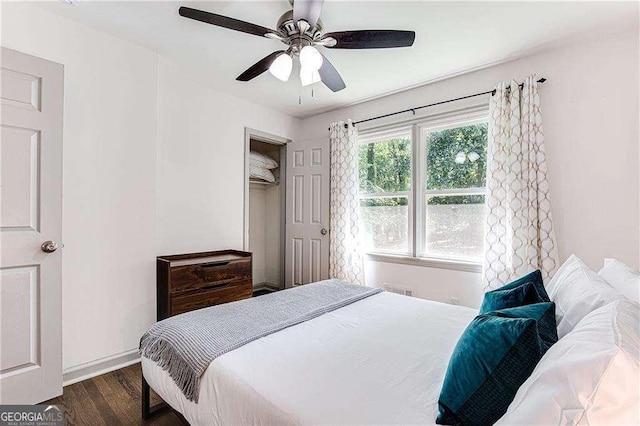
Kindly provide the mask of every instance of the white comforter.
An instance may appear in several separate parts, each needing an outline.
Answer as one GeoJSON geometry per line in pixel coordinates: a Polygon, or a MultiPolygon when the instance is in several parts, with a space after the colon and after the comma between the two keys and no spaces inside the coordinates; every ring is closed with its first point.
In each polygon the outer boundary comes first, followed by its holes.
{"type": "Polygon", "coordinates": [[[193,425],[300,424],[435,424],[437,401],[450,356],[461,334],[477,313],[474,309],[437,303],[384,292],[252,342],[214,360],[201,378],[199,404],[188,401],[165,371],[144,357],[142,363],[144,376],[155,391],[193,425]]]}

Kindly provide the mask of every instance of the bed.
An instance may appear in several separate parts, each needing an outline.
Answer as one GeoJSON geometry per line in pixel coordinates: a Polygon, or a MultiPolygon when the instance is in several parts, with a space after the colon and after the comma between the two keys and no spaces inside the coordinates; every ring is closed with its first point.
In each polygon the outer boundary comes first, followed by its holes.
{"type": "Polygon", "coordinates": [[[494,291],[486,293],[480,310],[413,298],[333,280],[309,284],[273,294],[198,310],[155,323],[141,338],[143,382],[143,417],[148,405],[148,384],[192,425],[299,424],[434,424],[437,417],[442,424],[586,424],[640,424],[640,391],[637,380],[640,374],[640,300],[635,300],[640,283],[640,273],[623,266],[597,274],[572,255],[546,284],[537,270],[494,291]],[[546,299],[528,301],[528,290],[546,299]],[[514,305],[486,307],[497,301],[514,305]],[[621,292],[629,289],[629,298],[621,292]]]}
{"type": "Polygon", "coordinates": [[[478,310],[382,292],[320,316],[261,338],[216,358],[201,376],[199,403],[188,401],[168,373],[151,360],[143,357],[142,366],[144,378],[162,399],[194,425],[283,424],[434,424],[437,412],[437,402],[449,358],[461,334],[478,310]]]}

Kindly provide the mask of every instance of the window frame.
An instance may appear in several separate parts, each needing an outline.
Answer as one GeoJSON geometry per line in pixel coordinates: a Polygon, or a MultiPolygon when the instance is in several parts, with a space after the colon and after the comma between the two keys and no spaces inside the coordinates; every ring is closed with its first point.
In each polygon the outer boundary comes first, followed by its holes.
{"type": "Polygon", "coordinates": [[[378,198],[393,196],[407,196],[409,209],[408,216],[408,253],[402,253],[379,250],[365,252],[368,259],[385,262],[458,270],[472,272],[481,272],[482,260],[476,260],[424,254],[424,244],[426,240],[426,220],[420,220],[426,213],[425,201],[428,196],[445,195],[486,195],[486,188],[474,188],[435,190],[426,190],[426,160],[428,151],[427,137],[430,132],[486,122],[489,120],[488,104],[467,108],[375,128],[360,130],[358,144],[381,142],[396,137],[409,135],[411,152],[411,190],[396,193],[372,194],[359,193],[359,199],[378,198]]]}

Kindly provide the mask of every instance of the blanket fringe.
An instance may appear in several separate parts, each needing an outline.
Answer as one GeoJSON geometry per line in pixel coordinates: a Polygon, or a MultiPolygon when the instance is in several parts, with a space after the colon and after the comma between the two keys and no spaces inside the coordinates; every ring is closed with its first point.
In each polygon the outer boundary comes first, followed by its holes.
{"type": "Polygon", "coordinates": [[[199,378],[193,370],[174,348],[165,340],[158,336],[153,336],[146,332],[141,339],[140,344],[140,351],[143,356],[157,363],[163,370],[167,371],[170,376],[182,391],[187,399],[196,403],[198,402],[199,390],[199,378]]]}

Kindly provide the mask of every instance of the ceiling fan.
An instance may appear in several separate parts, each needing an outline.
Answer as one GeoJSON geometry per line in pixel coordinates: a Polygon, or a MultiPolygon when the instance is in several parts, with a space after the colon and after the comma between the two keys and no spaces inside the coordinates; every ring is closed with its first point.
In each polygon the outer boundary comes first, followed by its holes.
{"type": "Polygon", "coordinates": [[[298,57],[301,65],[300,78],[303,86],[321,81],[334,92],[344,89],[346,85],[335,68],[315,46],[338,49],[370,49],[404,47],[412,46],[415,39],[415,32],[396,30],[359,30],[324,33],[323,23],[319,18],[324,0],[289,0],[294,9],[283,14],[279,19],[275,30],[229,17],[187,7],[179,7],[179,14],[184,17],[245,33],[280,41],[289,47],[284,50],[275,51],[253,65],[237,77],[237,81],[249,81],[268,70],[279,80],[288,81],[292,70],[294,57],[298,57]]]}

